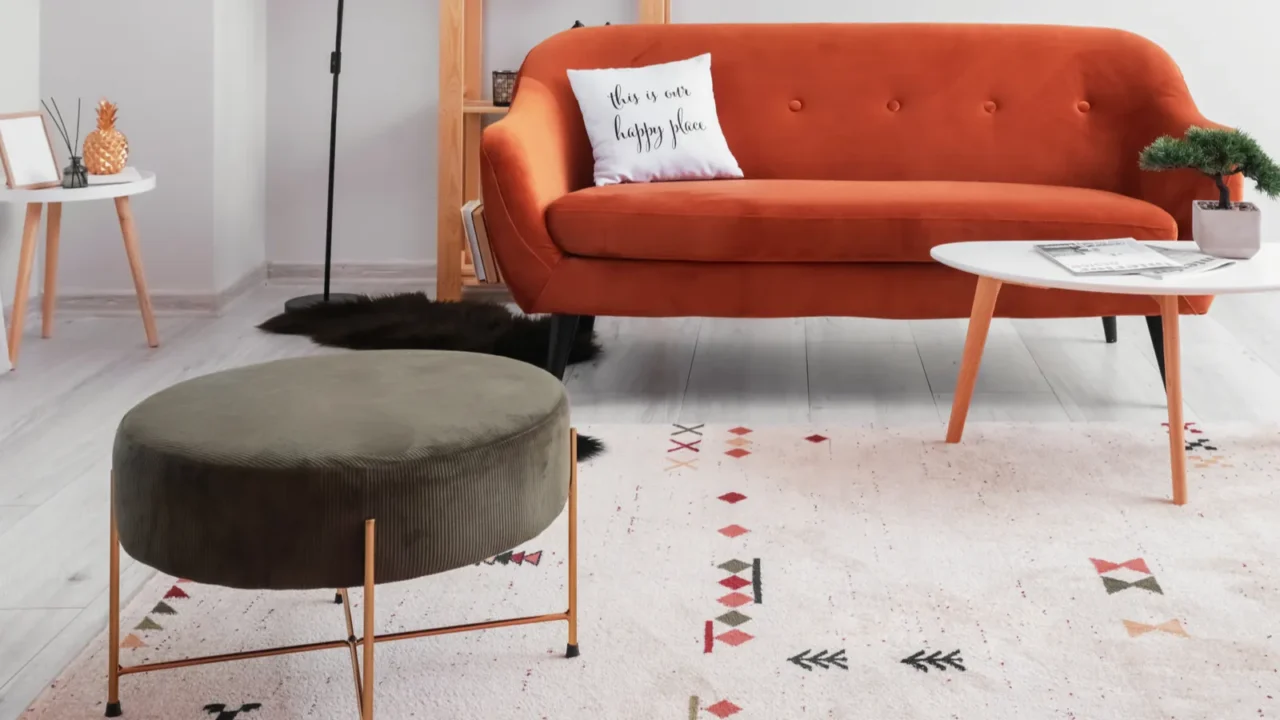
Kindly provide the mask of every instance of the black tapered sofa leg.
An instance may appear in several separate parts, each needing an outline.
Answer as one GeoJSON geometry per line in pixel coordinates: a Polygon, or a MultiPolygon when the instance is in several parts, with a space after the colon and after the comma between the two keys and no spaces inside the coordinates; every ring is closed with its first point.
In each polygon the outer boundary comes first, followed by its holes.
{"type": "Polygon", "coordinates": [[[580,317],[578,328],[578,332],[589,336],[593,333],[596,319],[596,315],[584,315],[580,317]]]}
{"type": "Polygon", "coordinates": [[[1162,317],[1159,315],[1145,317],[1155,354],[1163,386],[1167,387],[1164,350],[1164,337],[1162,317]]]}
{"type": "Polygon", "coordinates": [[[1105,339],[1106,343],[1111,344],[1116,343],[1118,339],[1117,326],[1117,318],[1114,316],[1107,316],[1102,318],[1105,339]]]}
{"type": "Polygon", "coordinates": [[[572,348],[577,334],[581,316],[556,314],[551,317],[550,339],[546,369],[559,379],[563,380],[572,348]]]}

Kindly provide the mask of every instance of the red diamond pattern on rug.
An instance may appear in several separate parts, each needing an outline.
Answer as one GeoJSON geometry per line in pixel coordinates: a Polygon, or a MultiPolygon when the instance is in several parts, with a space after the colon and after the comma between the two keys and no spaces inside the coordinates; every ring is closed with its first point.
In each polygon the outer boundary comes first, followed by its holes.
{"type": "Polygon", "coordinates": [[[737,524],[733,524],[720,529],[718,532],[730,538],[735,538],[751,531],[737,524]]]}
{"type": "Polygon", "coordinates": [[[754,638],[755,637],[740,630],[735,629],[717,636],[717,639],[736,647],[754,638]]]}
{"type": "Polygon", "coordinates": [[[706,708],[708,712],[722,719],[727,718],[741,711],[740,707],[727,700],[722,700],[706,708]]]}
{"type": "Polygon", "coordinates": [[[748,434],[752,432],[751,429],[739,426],[729,430],[728,432],[739,436],[748,434]]]}
{"type": "Polygon", "coordinates": [[[737,448],[725,452],[726,455],[739,459],[746,456],[751,454],[750,452],[741,448],[737,448]]]}
{"type": "Polygon", "coordinates": [[[717,599],[722,604],[732,608],[736,608],[752,602],[752,598],[739,592],[734,592],[717,599]]]}
{"type": "Polygon", "coordinates": [[[735,574],[720,581],[720,584],[732,590],[738,590],[745,586],[750,585],[750,581],[745,580],[735,574]]]}
{"type": "Polygon", "coordinates": [[[829,438],[819,434],[815,434],[805,438],[808,442],[816,444],[827,441],[829,438]]]}
{"type": "Polygon", "coordinates": [[[720,500],[730,504],[735,504],[748,498],[744,495],[737,492],[731,492],[720,496],[717,498],[720,500]]]}

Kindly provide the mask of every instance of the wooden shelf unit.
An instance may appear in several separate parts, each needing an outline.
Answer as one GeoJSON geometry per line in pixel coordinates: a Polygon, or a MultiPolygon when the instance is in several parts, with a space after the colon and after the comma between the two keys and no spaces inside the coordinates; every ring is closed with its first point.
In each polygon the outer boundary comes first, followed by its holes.
{"type": "MultiPolygon", "coordinates": [[[[440,0],[440,31],[437,215],[437,298],[443,300],[461,300],[463,286],[478,286],[461,216],[461,208],[467,202],[480,196],[479,169],[479,148],[483,117],[506,114],[508,108],[495,106],[484,98],[483,55],[483,0],[440,0]]],[[[671,0],[638,0],[640,23],[669,23],[671,0]]]]}

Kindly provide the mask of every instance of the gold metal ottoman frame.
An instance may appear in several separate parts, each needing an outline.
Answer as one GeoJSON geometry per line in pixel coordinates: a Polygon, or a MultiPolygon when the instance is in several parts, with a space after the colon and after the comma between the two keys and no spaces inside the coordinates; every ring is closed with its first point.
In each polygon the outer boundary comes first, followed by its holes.
{"type": "Polygon", "coordinates": [[[568,622],[567,658],[579,656],[577,633],[577,431],[570,429],[570,479],[568,491],[568,608],[566,612],[377,635],[373,632],[375,603],[375,518],[366,519],[364,530],[364,593],[362,637],[355,637],[351,607],[347,589],[338,589],[337,596],[344,608],[347,639],[206,656],[173,661],[124,666],[119,665],[120,633],[120,573],[119,556],[120,546],[115,511],[115,493],[114,472],[111,480],[108,688],[107,718],[123,715],[118,691],[120,676],[155,671],[345,647],[349,650],[361,720],[373,720],[374,678],[374,646],[378,643],[521,625],[561,621],[568,622]],[[358,659],[362,650],[363,662],[358,659]]]}

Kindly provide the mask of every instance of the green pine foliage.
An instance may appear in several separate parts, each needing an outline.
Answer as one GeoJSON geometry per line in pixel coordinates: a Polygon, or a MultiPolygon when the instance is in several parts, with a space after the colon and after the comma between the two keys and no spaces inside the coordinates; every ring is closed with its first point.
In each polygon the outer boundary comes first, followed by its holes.
{"type": "Polygon", "coordinates": [[[1259,192],[1271,198],[1280,197],[1280,167],[1262,150],[1257,141],[1244,132],[1230,129],[1209,129],[1192,126],[1183,139],[1162,135],[1140,154],[1140,168],[1149,171],[1161,171],[1179,169],[1194,169],[1213,178],[1218,187],[1220,195],[1218,208],[1231,209],[1230,194],[1224,178],[1238,173],[1254,181],[1259,192]]]}

